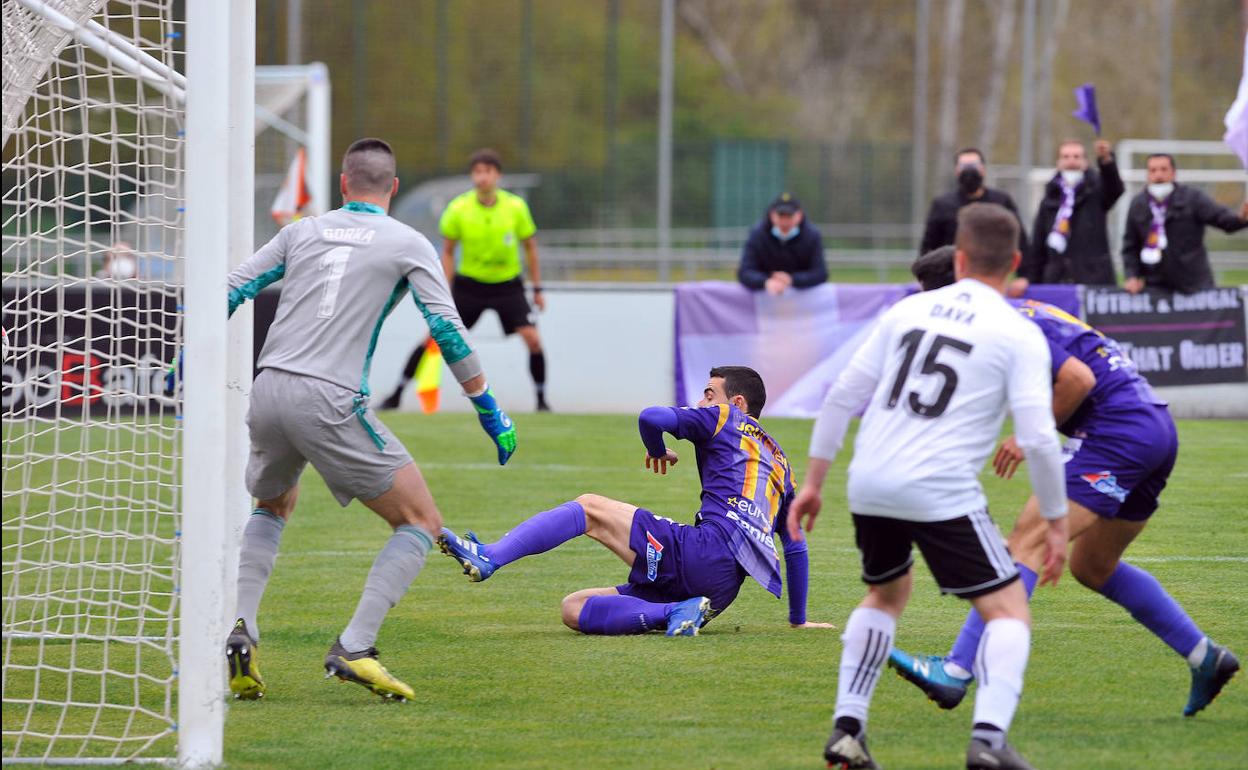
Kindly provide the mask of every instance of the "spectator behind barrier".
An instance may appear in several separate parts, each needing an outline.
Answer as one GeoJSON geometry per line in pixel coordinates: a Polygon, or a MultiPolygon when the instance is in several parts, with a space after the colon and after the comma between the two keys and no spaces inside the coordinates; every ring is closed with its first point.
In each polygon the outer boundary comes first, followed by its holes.
{"type": "Polygon", "coordinates": [[[805,223],[801,203],[788,192],[779,195],[770,205],[766,216],[751,230],[744,246],[737,278],[746,287],[754,290],[765,289],[769,294],[778,295],[790,287],[807,288],[822,284],[828,279],[820,231],[812,224],[805,223]]]}
{"type": "Polygon", "coordinates": [[[1124,231],[1122,252],[1126,291],[1137,293],[1147,286],[1186,294],[1214,287],[1215,283],[1204,241],[1205,225],[1212,225],[1230,234],[1248,226],[1248,200],[1243,203],[1238,214],[1218,204],[1201,190],[1175,182],[1176,166],[1172,155],[1160,153],[1147,157],[1147,188],[1131,200],[1124,231]]]}
{"type": "Polygon", "coordinates": [[[1031,246],[1019,268],[1020,279],[1014,286],[1024,289],[1031,283],[1075,283],[1089,285],[1116,285],[1116,279],[1107,231],[1107,214],[1124,190],[1109,141],[1100,139],[1095,142],[1098,169],[1089,168],[1084,146],[1079,140],[1067,139],[1058,146],[1056,172],[1047,185],[1035,216],[1031,246]]]}
{"type": "MultiPolygon", "coordinates": [[[[981,150],[968,147],[959,151],[955,157],[955,169],[956,189],[938,196],[932,200],[929,210],[919,253],[924,254],[942,246],[954,244],[959,210],[968,204],[979,202],[1000,204],[1014,214],[1019,223],[1019,252],[1028,254],[1027,237],[1015,203],[1007,192],[984,186],[985,160],[981,150]]],[[[1009,289],[1012,296],[1021,294],[1026,285],[1016,287],[1012,284],[1009,289]]]]}

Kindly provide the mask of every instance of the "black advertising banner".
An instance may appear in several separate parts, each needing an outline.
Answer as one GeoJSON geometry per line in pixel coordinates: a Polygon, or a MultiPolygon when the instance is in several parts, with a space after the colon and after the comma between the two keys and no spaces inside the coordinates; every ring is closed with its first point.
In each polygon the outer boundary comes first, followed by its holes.
{"type": "MultiPolygon", "coordinates": [[[[4,414],[45,416],[81,414],[84,408],[93,414],[108,413],[135,416],[160,413],[174,404],[164,393],[166,371],[177,354],[178,290],[147,290],[124,283],[92,281],[67,285],[30,286],[14,281],[3,287],[3,326],[5,333],[2,398],[4,414]]],[[[263,291],[255,300],[256,351],[257,356],[277,307],[278,291],[263,291]]],[[[186,375],[194,372],[194,360],[185,361],[186,375]]],[[[220,307],[224,313],[226,301],[223,295],[220,307]]]]}
{"type": "Polygon", "coordinates": [[[1153,386],[1167,386],[1248,382],[1245,356],[1246,340],[1243,296],[1239,288],[1215,288],[1186,295],[1150,290],[1133,295],[1123,290],[1086,287],[1082,305],[1087,323],[1121,343],[1124,350],[1153,386]]]}

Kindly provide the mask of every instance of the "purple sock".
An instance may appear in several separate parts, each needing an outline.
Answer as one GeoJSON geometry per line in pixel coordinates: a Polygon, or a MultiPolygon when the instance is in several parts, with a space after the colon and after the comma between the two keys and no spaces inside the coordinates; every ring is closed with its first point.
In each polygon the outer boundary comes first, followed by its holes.
{"type": "Polygon", "coordinates": [[[498,541],[484,546],[484,554],[499,567],[523,557],[548,551],[569,540],[586,532],[586,515],[582,505],[571,500],[552,509],[537,514],[522,522],[498,541]]]}
{"type": "Polygon", "coordinates": [[[1181,607],[1165,590],[1151,573],[1124,562],[1120,562],[1112,575],[1100,589],[1101,594],[1128,610],[1134,618],[1182,656],[1187,657],[1205,636],[1181,607]]]}
{"type": "Polygon", "coordinates": [[[666,614],[673,605],[648,602],[635,597],[622,595],[604,595],[587,598],[578,619],[579,630],[587,634],[614,635],[640,634],[655,630],[666,629],[666,614]]]}
{"type": "MultiPolygon", "coordinates": [[[[967,671],[973,671],[974,660],[985,625],[978,612],[973,607],[968,614],[967,618],[946,660],[956,664],[967,671]]],[[[1016,562],[1028,599],[1032,595],[1038,578],[1037,574],[1027,566],[1016,562]]]]}

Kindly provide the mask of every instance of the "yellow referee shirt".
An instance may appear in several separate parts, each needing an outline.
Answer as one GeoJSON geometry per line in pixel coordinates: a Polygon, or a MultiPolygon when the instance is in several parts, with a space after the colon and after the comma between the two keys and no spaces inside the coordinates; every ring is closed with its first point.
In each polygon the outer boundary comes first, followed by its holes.
{"type": "Polygon", "coordinates": [[[515,194],[498,189],[494,205],[486,207],[480,203],[475,190],[470,190],[453,199],[441,217],[439,228],[443,237],[460,242],[461,256],[457,273],[483,283],[500,283],[512,280],[521,274],[518,243],[536,234],[536,227],[526,202],[515,194]]]}

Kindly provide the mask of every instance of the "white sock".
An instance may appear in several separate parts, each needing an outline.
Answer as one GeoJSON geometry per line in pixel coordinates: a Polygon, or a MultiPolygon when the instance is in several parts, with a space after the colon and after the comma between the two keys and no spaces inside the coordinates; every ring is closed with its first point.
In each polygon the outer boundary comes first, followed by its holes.
{"type": "Polygon", "coordinates": [[[1029,656],[1030,630],[1025,622],[1012,618],[1000,618],[986,623],[975,660],[975,675],[978,681],[974,710],[973,723],[993,725],[1003,733],[1008,731],[1022,692],[1024,674],[1029,656]]]}
{"type": "Polygon", "coordinates": [[[244,529],[240,551],[236,602],[236,616],[243,619],[254,642],[258,642],[260,636],[256,617],[259,605],[275,562],[285,522],[279,517],[264,509],[257,508],[250,517],[244,529]]]}
{"type": "Polygon", "coordinates": [[[973,677],[972,673],[968,671],[958,664],[949,660],[945,660],[942,667],[945,673],[957,679],[969,680],[973,677]]]}
{"type": "Polygon", "coordinates": [[[422,528],[412,525],[400,525],[394,532],[377,557],[369,573],[364,590],[351,621],[340,636],[341,645],[349,652],[359,652],[373,647],[383,620],[390,609],[397,604],[424,566],[426,555],[433,542],[432,536],[422,528]]]}
{"type": "Polygon", "coordinates": [[[834,718],[851,717],[858,720],[865,731],[870,701],[882,667],[892,648],[897,619],[880,609],[858,607],[851,613],[842,636],[843,646],[837,685],[838,692],[834,718]]]}
{"type": "Polygon", "coordinates": [[[1203,662],[1208,650],[1209,642],[1208,637],[1203,637],[1188,655],[1187,660],[1191,668],[1198,668],[1203,662]]]}

